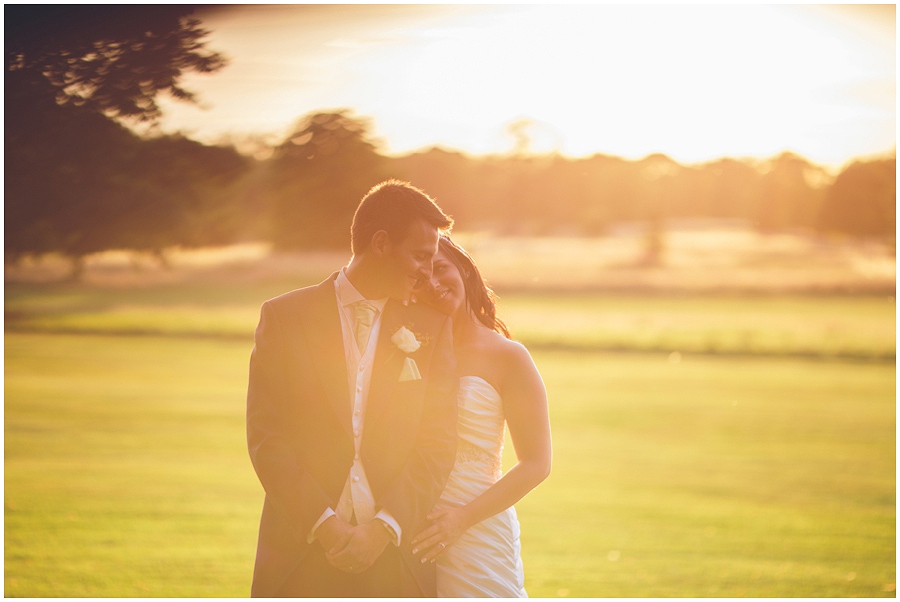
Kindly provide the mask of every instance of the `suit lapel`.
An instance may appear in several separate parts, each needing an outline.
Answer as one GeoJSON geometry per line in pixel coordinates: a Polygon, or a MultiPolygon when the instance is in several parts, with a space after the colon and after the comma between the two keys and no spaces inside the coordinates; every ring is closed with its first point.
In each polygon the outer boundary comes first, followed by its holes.
{"type": "Polygon", "coordinates": [[[351,409],[348,386],[348,380],[341,322],[334,287],[335,273],[330,278],[320,284],[316,288],[314,301],[309,315],[305,317],[307,324],[311,354],[318,373],[323,382],[330,403],[347,433],[352,436],[351,409]]]}
{"type": "Polygon", "coordinates": [[[391,342],[392,335],[403,325],[404,313],[404,307],[399,303],[391,299],[385,306],[379,333],[378,343],[374,360],[374,366],[366,410],[367,422],[369,417],[378,415],[386,406],[398,381],[403,362],[406,356],[391,342]]]}

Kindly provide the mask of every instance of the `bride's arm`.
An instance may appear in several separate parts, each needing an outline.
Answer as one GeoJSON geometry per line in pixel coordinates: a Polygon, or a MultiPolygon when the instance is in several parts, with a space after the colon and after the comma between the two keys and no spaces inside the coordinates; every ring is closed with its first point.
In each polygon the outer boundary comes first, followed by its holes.
{"type": "Polygon", "coordinates": [[[528,351],[518,343],[511,343],[509,352],[503,354],[503,382],[499,384],[504,405],[504,412],[518,462],[496,483],[482,494],[463,507],[438,509],[427,517],[435,522],[413,539],[414,552],[422,552],[422,562],[433,561],[468,528],[512,506],[547,477],[551,466],[551,438],[546,390],[539,373],[528,351]]]}

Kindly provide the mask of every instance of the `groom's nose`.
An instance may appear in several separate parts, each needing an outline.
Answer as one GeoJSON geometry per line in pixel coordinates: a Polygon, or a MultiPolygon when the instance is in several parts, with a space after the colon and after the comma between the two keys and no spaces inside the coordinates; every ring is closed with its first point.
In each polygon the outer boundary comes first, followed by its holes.
{"type": "Polygon", "coordinates": [[[427,289],[430,285],[430,280],[432,273],[431,269],[426,267],[422,264],[421,263],[415,273],[416,281],[415,289],[427,289]]]}

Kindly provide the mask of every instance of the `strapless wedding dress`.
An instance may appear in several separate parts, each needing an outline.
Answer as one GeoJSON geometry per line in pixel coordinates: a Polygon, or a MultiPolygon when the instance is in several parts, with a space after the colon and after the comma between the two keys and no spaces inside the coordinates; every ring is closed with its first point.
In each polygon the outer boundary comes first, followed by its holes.
{"type": "MultiPolygon", "coordinates": [[[[437,559],[437,597],[527,597],[520,551],[520,531],[515,509],[510,508],[470,528],[437,559]]],[[[502,399],[499,394],[487,381],[475,376],[465,376],[460,379],[458,399],[458,431],[459,439],[456,461],[441,499],[441,505],[457,506],[466,504],[492,486],[501,476],[501,456],[504,439],[504,419],[502,399]]]]}

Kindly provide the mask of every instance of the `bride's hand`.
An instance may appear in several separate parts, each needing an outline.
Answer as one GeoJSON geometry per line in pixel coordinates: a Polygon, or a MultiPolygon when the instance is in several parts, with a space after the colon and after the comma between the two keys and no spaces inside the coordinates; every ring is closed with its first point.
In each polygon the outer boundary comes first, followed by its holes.
{"type": "Polygon", "coordinates": [[[411,543],[413,550],[413,554],[421,554],[421,563],[433,562],[448,548],[456,542],[465,530],[469,527],[467,513],[463,507],[456,508],[441,508],[433,510],[426,518],[432,521],[432,525],[414,537],[411,543]]]}

